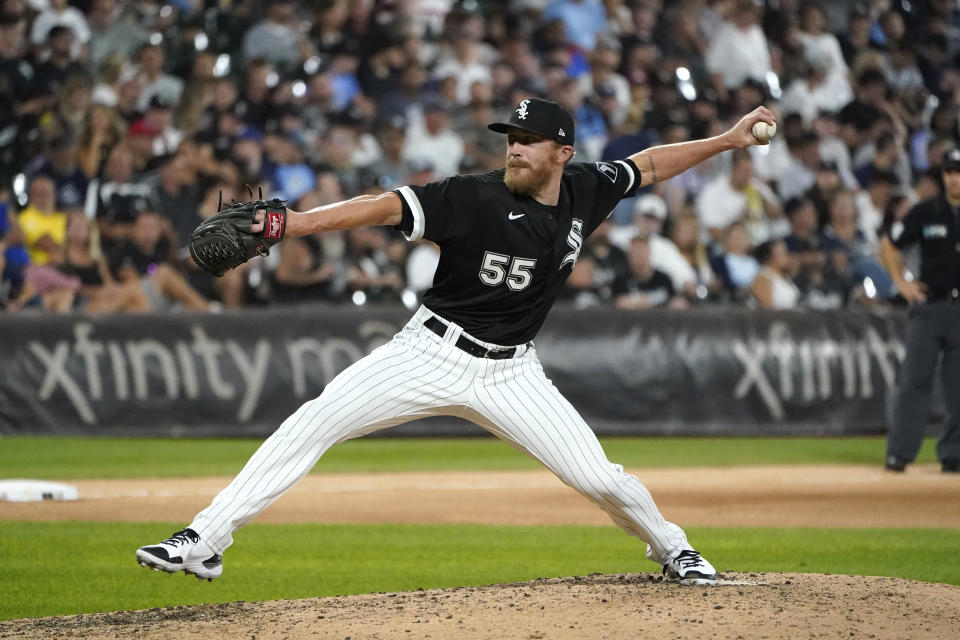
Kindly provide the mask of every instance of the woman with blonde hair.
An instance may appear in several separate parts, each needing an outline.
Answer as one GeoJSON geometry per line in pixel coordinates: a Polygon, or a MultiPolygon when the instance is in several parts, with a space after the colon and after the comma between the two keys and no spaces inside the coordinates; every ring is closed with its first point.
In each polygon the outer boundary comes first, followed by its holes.
{"type": "Polygon", "coordinates": [[[126,129],[123,121],[113,108],[103,104],[94,103],[88,111],[78,146],[78,158],[81,168],[90,180],[98,176],[112,148],[123,140],[126,129]]]}
{"type": "Polygon", "coordinates": [[[151,305],[139,281],[118,282],[112,276],[100,249],[99,234],[96,223],[78,211],[69,215],[68,219],[61,271],[80,280],[80,286],[74,306],[89,312],[142,311],[150,311],[151,305]]]}
{"type": "Polygon", "coordinates": [[[92,87],[90,81],[82,75],[74,75],[67,78],[58,89],[56,95],[56,101],[53,109],[46,112],[40,117],[39,124],[40,129],[47,140],[53,140],[59,137],[70,137],[75,138],[81,133],[91,102],[92,87]]]}

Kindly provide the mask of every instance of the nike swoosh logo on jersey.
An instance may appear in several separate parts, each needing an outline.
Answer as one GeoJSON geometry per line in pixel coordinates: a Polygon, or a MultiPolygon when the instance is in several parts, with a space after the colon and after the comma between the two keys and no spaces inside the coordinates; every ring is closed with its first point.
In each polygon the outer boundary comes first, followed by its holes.
{"type": "Polygon", "coordinates": [[[508,215],[508,219],[512,221],[520,218],[526,215],[525,213],[515,214],[512,210],[508,215]]]}

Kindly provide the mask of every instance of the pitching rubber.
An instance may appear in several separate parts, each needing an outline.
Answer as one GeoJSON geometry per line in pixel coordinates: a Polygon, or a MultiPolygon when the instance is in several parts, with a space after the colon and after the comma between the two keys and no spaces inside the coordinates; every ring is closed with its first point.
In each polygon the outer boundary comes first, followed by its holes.
{"type": "Polygon", "coordinates": [[[684,579],[680,579],[679,583],[684,586],[715,586],[717,583],[716,579],[702,578],[688,578],[684,579]]]}

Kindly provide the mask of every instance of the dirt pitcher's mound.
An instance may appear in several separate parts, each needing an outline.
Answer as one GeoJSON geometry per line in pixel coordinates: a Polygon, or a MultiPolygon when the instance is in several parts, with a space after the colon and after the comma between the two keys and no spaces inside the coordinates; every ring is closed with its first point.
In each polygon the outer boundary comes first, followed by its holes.
{"type": "Polygon", "coordinates": [[[663,638],[680,639],[841,638],[941,639],[953,636],[960,627],[960,587],[891,578],[770,573],[723,574],[717,587],[682,587],[651,574],[597,575],[478,587],[254,603],[244,602],[0,622],[0,638],[82,637],[88,639],[137,638],[163,640],[215,638],[272,639],[330,638],[533,639],[663,638]]]}

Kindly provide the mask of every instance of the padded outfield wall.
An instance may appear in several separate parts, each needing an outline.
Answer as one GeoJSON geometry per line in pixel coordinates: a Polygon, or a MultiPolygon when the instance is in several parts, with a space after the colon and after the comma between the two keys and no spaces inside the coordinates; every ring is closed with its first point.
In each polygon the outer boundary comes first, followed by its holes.
{"type": "MultiPolygon", "coordinates": [[[[411,315],[403,308],[302,306],[215,314],[177,313],[134,315],[21,315],[0,317],[0,434],[168,435],[173,436],[265,436],[303,402],[317,396],[336,374],[391,337],[411,315]]],[[[822,434],[883,433],[886,403],[903,355],[904,312],[767,312],[719,307],[676,312],[555,309],[535,343],[546,373],[599,434],[822,434]]],[[[478,428],[455,419],[434,418],[389,429],[384,435],[433,435],[478,434],[478,428]]]]}

